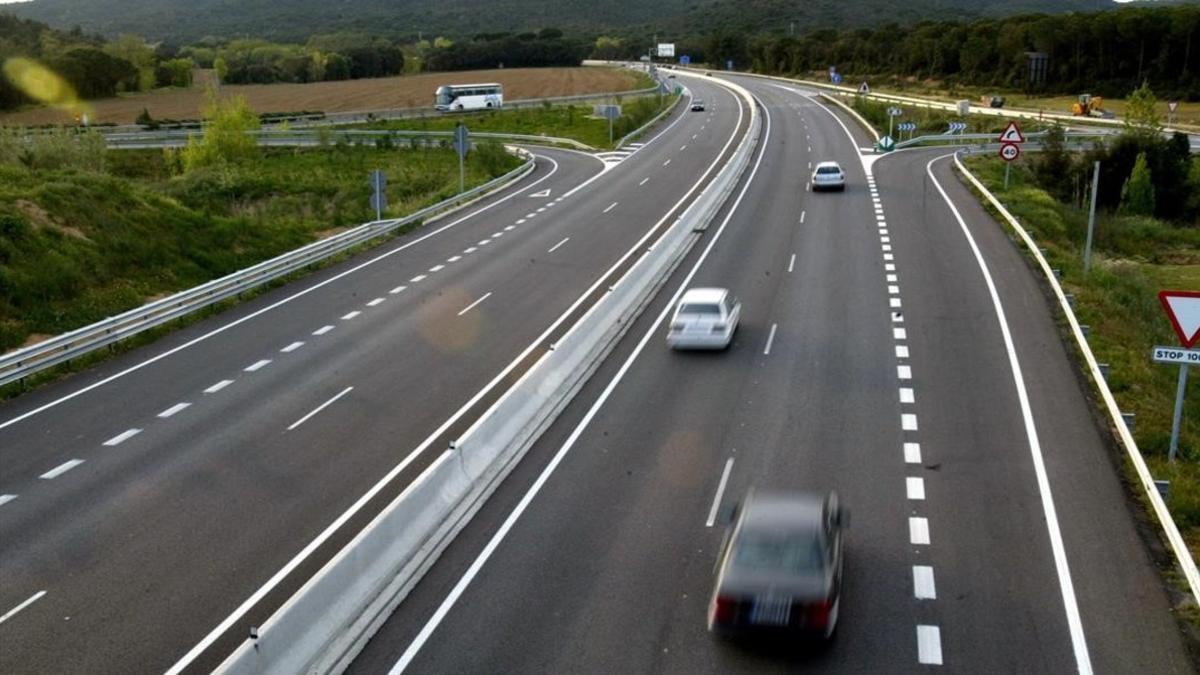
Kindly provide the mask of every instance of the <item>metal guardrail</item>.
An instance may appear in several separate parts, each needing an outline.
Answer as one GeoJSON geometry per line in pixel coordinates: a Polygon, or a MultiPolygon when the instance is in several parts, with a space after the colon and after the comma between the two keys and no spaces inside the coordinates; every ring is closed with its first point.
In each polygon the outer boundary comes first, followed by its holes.
{"type": "MultiPolygon", "coordinates": [[[[969,144],[973,141],[978,141],[988,145],[998,143],[996,133],[971,133],[969,134],[948,134],[924,135],[895,143],[896,149],[920,145],[942,145],[969,144]]],[[[1113,133],[1096,131],[1098,132],[1064,132],[1064,139],[1066,143],[1079,142],[1088,139],[1107,139],[1113,137],[1113,133]]],[[[1024,135],[1027,141],[1040,141],[1046,137],[1049,132],[1033,132],[1024,135]]]]}
{"type": "MultiPolygon", "coordinates": [[[[454,131],[378,130],[324,130],[320,131],[298,130],[257,130],[249,133],[262,145],[313,145],[324,141],[335,142],[339,140],[349,142],[376,141],[382,138],[397,139],[423,139],[429,142],[439,139],[452,139],[454,131]]],[[[105,136],[108,147],[115,149],[136,149],[150,147],[169,147],[186,145],[190,137],[198,135],[192,130],[165,130],[161,131],[111,134],[105,136]]],[[[473,138],[542,144],[566,145],[588,152],[595,151],[593,147],[570,138],[536,135],[493,132],[470,132],[473,138]]]]}
{"type": "Polygon", "coordinates": [[[533,157],[525,151],[517,149],[526,162],[521,166],[480,186],[401,218],[369,222],[342,233],[313,243],[242,270],[78,329],[0,356],[0,386],[19,381],[33,374],[133,336],[264,284],[323,260],[408,224],[451,211],[523,177],[533,170],[533,157]]]}

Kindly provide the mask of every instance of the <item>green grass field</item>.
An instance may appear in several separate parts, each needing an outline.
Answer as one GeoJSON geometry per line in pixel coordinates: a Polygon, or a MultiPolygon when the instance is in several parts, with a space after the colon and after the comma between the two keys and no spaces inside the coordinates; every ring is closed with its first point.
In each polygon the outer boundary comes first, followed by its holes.
{"type": "Polygon", "coordinates": [[[1193,373],[1189,380],[1180,445],[1180,459],[1173,465],[1166,460],[1179,367],[1152,363],[1149,354],[1153,346],[1179,344],[1156,295],[1160,289],[1200,289],[1200,229],[1174,226],[1149,218],[1098,214],[1091,273],[1083,275],[1082,253],[1086,235],[1087,212],[1062,204],[1038,187],[1026,164],[1019,164],[1012,173],[1009,191],[1003,190],[1003,161],[994,157],[969,158],[967,165],[1030,232],[1054,267],[1062,269],[1064,290],[1075,295],[1075,311],[1081,323],[1090,326],[1089,344],[1100,362],[1110,363],[1109,385],[1122,410],[1137,415],[1134,436],[1156,479],[1171,480],[1168,505],[1194,553],[1200,554],[1200,373],[1193,373]]]}

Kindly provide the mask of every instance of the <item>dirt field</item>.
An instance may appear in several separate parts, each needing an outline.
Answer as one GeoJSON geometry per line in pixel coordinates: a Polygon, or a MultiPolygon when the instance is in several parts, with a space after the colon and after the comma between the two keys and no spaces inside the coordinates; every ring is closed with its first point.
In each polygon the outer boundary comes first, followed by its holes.
{"type": "MultiPolygon", "coordinates": [[[[507,100],[621,91],[638,88],[638,81],[631,71],[595,67],[581,68],[540,68],[434,73],[411,76],[304,84],[226,85],[221,88],[222,95],[243,95],[253,109],[261,113],[306,111],[345,112],[428,106],[433,104],[434,91],[440,84],[462,84],[480,82],[500,82],[507,100]]],[[[165,90],[91,101],[93,123],[131,124],[145,106],[155,119],[199,119],[204,97],[202,84],[208,77],[196,77],[197,86],[187,90],[165,90]]],[[[66,113],[45,107],[0,114],[0,125],[41,124],[72,121],[66,113]]]]}

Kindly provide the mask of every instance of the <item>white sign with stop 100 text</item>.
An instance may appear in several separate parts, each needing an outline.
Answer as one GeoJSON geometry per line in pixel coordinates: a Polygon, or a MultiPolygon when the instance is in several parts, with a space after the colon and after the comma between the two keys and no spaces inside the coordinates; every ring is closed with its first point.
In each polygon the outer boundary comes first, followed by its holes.
{"type": "Polygon", "coordinates": [[[1183,364],[1200,365],[1200,350],[1189,350],[1176,347],[1154,346],[1152,353],[1152,360],[1159,363],[1174,363],[1183,364]]]}

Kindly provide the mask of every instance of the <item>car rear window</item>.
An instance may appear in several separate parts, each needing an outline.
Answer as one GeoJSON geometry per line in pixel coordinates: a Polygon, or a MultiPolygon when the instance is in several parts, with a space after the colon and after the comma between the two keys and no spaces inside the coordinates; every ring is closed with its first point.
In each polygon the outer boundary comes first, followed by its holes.
{"type": "Polygon", "coordinates": [[[733,560],[734,565],[739,568],[759,571],[772,570],[785,570],[795,572],[816,571],[823,568],[823,552],[819,541],[815,533],[804,533],[785,536],[774,533],[743,533],[736,544],[733,560]]]}
{"type": "Polygon", "coordinates": [[[840,169],[837,167],[827,166],[823,166],[817,168],[817,173],[822,174],[835,174],[840,173],[840,169]]]}
{"type": "Polygon", "coordinates": [[[679,314],[684,315],[706,315],[719,316],[721,312],[719,305],[708,303],[689,303],[684,305],[679,309],[679,314]]]}

